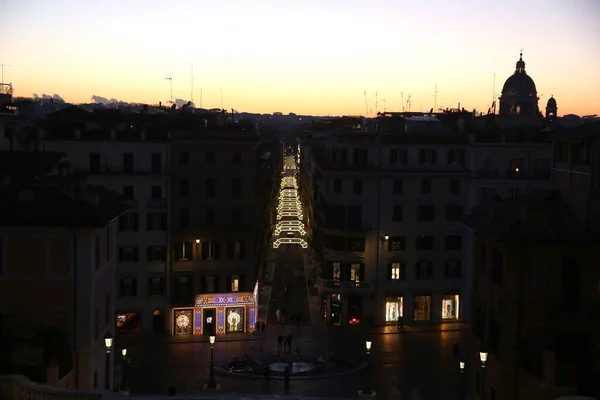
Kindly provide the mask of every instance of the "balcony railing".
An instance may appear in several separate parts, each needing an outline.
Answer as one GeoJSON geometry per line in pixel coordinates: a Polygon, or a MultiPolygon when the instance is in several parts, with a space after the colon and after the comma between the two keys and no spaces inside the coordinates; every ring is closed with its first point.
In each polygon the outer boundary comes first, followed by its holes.
{"type": "MultiPolygon", "coordinates": [[[[48,385],[41,384],[33,382],[21,375],[2,375],[0,378],[0,399],[28,400],[101,400],[103,397],[102,391],[84,391],[60,388],[48,385]]],[[[111,398],[117,399],[122,397],[115,393],[110,393],[111,398]]]]}
{"type": "Polygon", "coordinates": [[[164,199],[149,199],[147,203],[147,207],[150,209],[164,209],[166,206],[166,200],[164,199]]]}
{"type": "Polygon", "coordinates": [[[526,171],[524,169],[520,168],[510,168],[506,170],[506,176],[514,178],[525,177],[528,175],[526,171]]]}
{"type": "Polygon", "coordinates": [[[547,169],[534,169],[532,172],[532,177],[534,178],[545,179],[549,179],[551,176],[551,171],[548,167],[547,169]]]}
{"type": "Polygon", "coordinates": [[[322,289],[345,291],[368,290],[373,288],[372,282],[364,281],[357,282],[355,281],[344,281],[329,279],[322,278],[318,278],[317,282],[319,287],[322,289]]]}

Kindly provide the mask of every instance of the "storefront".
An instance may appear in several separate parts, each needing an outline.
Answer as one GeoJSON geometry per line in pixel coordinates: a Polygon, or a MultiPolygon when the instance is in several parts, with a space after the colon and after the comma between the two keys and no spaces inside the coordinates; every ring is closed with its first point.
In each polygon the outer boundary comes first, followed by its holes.
{"type": "Polygon", "coordinates": [[[221,294],[201,294],[196,296],[194,307],[173,308],[173,335],[209,334],[214,333],[218,335],[232,333],[254,332],[258,308],[258,282],[253,292],[241,292],[221,294]]]}
{"type": "Polygon", "coordinates": [[[444,295],[442,298],[442,321],[455,320],[459,320],[459,312],[460,306],[459,295],[456,294],[452,295],[444,295]]]}
{"type": "Polygon", "coordinates": [[[385,319],[386,323],[397,323],[400,317],[403,317],[403,297],[386,297],[385,310],[385,319]]]}

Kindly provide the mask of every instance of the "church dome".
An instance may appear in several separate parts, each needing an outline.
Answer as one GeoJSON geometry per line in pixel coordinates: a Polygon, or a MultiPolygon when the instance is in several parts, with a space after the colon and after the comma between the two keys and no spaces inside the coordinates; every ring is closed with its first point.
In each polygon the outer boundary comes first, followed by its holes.
{"type": "Polygon", "coordinates": [[[547,102],[547,108],[555,108],[557,105],[556,101],[552,96],[547,102]]]}
{"type": "Polygon", "coordinates": [[[522,59],[522,53],[519,60],[516,64],[516,68],[515,73],[506,80],[502,90],[502,94],[512,97],[537,97],[537,92],[535,84],[532,78],[525,72],[525,63],[522,59]]]}

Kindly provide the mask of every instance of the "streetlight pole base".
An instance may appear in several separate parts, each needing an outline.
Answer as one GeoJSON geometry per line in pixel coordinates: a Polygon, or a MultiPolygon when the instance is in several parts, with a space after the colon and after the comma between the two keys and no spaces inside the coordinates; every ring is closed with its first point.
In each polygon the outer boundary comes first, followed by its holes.
{"type": "Polygon", "coordinates": [[[365,391],[363,390],[359,390],[358,393],[358,398],[361,399],[372,399],[376,398],[376,392],[373,390],[371,390],[365,393],[365,391]]]}

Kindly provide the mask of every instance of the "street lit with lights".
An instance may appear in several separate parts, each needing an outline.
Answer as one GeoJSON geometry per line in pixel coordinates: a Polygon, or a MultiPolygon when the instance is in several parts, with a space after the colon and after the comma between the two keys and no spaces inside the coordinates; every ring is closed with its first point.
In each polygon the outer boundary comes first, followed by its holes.
{"type": "Polygon", "coordinates": [[[294,156],[286,156],[284,162],[284,168],[278,200],[277,210],[277,224],[274,233],[276,237],[273,243],[273,248],[279,248],[281,244],[294,245],[299,245],[303,248],[308,248],[308,243],[304,238],[295,236],[304,236],[307,234],[306,229],[302,221],[304,217],[302,204],[298,192],[298,183],[296,178],[297,168],[296,161],[294,156]]]}

